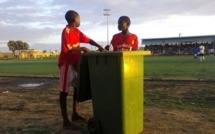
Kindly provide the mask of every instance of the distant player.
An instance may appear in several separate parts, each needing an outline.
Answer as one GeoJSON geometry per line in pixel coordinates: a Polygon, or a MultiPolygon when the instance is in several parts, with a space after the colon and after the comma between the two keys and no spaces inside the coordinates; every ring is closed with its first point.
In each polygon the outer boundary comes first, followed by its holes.
{"type": "Polygon", "coordinates": [[[204,54],[205,48],[202,43],[199,47],[199,55],[200,61],[206,60],[205,59],[204,54]]]}
{"type": "Polygon", "coordinates": [[[198,58],[199,57],[197,57],[199,52],[199,48],[194,48],[193,50],[194,60],[198,58]]]}
{"type": "Polygon", "coordinates": [[[111,46],[109,47],[113,47],[113,51],[127,51],[138,50],[138,39],[136,35],[129,32],[129,27],[131,23],[130,18],[126,16],[121,16],[118,20],[118,30],[123,32],[118,33],[114,35],[111,41],[111,46]]]}

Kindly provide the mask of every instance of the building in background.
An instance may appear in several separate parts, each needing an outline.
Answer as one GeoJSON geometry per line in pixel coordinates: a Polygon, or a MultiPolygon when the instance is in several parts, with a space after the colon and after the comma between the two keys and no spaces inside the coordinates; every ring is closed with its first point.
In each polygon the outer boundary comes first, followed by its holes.
{"type": "Polygon", "coordinates": [[[206,50],[206,54],[215,55],[215,35],[206,35],[202,36],[194,36],[180,37],[182,36],[177,37],[159,38],[155,38],[141,39],[143,48],[144,46],[144,50],[152,51],[150,52],[154,55],[188,55],[192,54],[193,49],[197,47],[201,44],[202,44],[205,46],[206,50]]]}
{"type": "Polygon", "coordinates": [[[52,52],[41,51],[39,50],[34,49],[30,49],[28,50],[24,50],[20,51],[20,54],[17,50],[15,53],[15,55],[11,52],[12,53],[8,52],[0,52],[0,59],[5,59],[3,60],[10,59],[36,59],[51,58],[57,58],[59,55],[59,53],[54,51],[52,52]]]}

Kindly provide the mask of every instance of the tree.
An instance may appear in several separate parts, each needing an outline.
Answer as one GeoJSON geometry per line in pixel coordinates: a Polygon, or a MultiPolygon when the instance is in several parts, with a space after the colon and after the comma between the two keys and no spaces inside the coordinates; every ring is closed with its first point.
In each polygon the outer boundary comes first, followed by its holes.
{"type": "Polygon", "coordinates": [[[23,51],[23,42],[19,40],[17,41],[16,42],[16,50],[20,51],[19,52],[19,59],[21,59],[20,54],[22,53],[20,53],[22,49],[23,51]]]}
{"type": "Polygon", "coordinates": [[[28,50],[29,48],[29,44],[25,42],[23,42],[23,50],[28,50]]]}
{"type": "Polygon", "coordinates": [[[19,56],[20,58],[20,54],[21,50],[28,50],[29,48],[29,47],[28,43],[24,42],[20,40],[16,41],[10,40],[7,44],[9,48],[9,51],[10,49],[13,53],[15,57],[15,51],[18,50],[19,52],[19,56]]]}
{"type": "Polygon", "coordinates": [[[16,46],[16,41],[12,40],[10,40],[7,44],[9,48],[10,51],[12,51],[14,56],[15,56],[16,46]]]}

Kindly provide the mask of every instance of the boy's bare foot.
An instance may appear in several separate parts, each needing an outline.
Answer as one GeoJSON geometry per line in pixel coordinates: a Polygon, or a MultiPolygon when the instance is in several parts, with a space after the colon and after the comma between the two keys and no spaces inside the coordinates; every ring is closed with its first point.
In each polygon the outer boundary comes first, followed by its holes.
{"type": "Polygon", "coordinates": [[[66,123],[64,123],[63,126],[64,129],[75,130],[80,130],[81,128],[75,125],[70,122],[66,123]]]}
{"type": "Polygon", "coordinates": [[[79,121],[77,120],[87,121],[87,118],[83,117],[76,113],[73,113],[72,116],[72,121],[79,121]]]}

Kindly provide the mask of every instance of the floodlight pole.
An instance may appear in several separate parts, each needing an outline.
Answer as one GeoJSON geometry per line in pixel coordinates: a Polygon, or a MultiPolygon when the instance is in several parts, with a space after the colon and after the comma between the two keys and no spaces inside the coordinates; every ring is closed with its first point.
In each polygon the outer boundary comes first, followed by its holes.
{"type": "MultiPolygon", "coordinates": [[[[181,43],[180,41],[179,47],[179,55],[180,53],[180,47],[181,43]]],[[[180,32],[179,35],[179,40],[180,40],[181,34],[180,32]]]]}
{"type": "Polygon", "coordinates": [[[213,53],[215,56],[215,34],[213,37],[213,53]]]}
{"type": "Polygon", "coordinates": [[[106,12],[102,15],[107,16],[107,45],[109,45],[109,31],[108,24],[109,26],[108,20],[108,16],[110,16],[110,13],[108,13],[112,10],[108,9],[102,9],[106,12]]]}
{"type": "Polygon", "coordinates": [[[164,56],[165,52],[165,46],[164,41],[162,41],[163,48],[163,52],[162,52],[164,56]]]}

